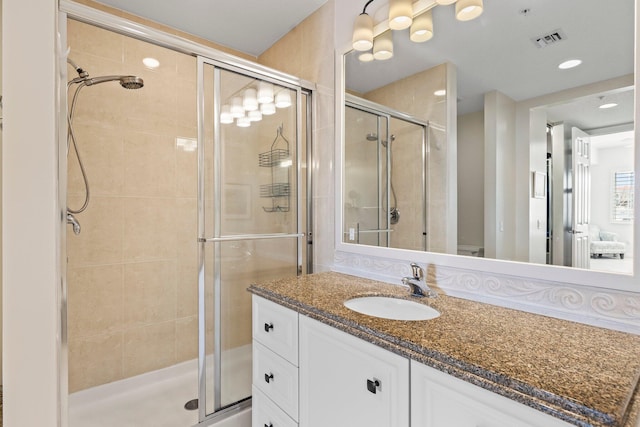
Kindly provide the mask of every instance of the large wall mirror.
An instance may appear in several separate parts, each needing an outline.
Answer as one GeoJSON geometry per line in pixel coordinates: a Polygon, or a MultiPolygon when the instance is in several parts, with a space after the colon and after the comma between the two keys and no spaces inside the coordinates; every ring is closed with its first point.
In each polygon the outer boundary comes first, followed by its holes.
{"type": "Polygon", "coordinates": [[[454,5],[442,6],[422,1],[414,3],[432,14],[434,38],[422,43],[411,42],[408,30],[385,32],[387,5],[372,3],[367,10],[376,23],[375,32],[393,38],[393,57],[375,61],[358,51],[349,51],[342,57],[344,86],[338,96],[342,122],[341,193],[337,234],[339,250],[408,256],[406,250],[448,255],[434,258],[455,266],[458,256],[481,258],[463,264],[515,272],[524,262],[538,272],[552,264],[554,278],[595,277],[604,286],[633,285],[636,241],[634,198],[638,194],[634,128],[635,0],[619,0],[605,4],[595,0],[547,0],[537,1],[485,0],[482,16],[467,22],[455,20],[454,5]],[[561,65],[570,60],[578,60],[578,66],[561,65]]]}

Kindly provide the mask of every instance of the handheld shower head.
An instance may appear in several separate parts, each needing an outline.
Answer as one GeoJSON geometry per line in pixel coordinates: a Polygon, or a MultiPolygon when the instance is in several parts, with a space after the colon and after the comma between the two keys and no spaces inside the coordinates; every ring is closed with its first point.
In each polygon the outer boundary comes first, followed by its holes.
{"type": "Polygon", "coordinates": [[[93,78],[89,78],[83,81],[88,86],[90,86],[107,82],[114,81],[119,81],[121,86],[126,89],[138,89],[143,87],[144,83],[143,79],[137,76],[124,76],[115,75],[111,76],[102,76],[93,78]]]}

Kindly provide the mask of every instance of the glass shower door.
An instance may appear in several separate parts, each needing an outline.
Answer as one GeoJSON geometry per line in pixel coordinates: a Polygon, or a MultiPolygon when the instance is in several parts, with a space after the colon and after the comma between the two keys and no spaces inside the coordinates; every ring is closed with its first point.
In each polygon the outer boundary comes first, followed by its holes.
{"type": "Polygon", "coordinates": [[[200,361],[201,365],[200,402],[200,415],[202,419],[249,399],[251,395],[251,294],[246,290],[252,283],[302,274],[306,269],[303,257],[305,253],[303,210],[298,207],[304,196],[300,185],[306,149],[306,99],[301,89],[263,78],[242,70],[225,69],[201,58],[199,65],[204,96],[201,101],[200,185],[199,234],[200,248],[200,361]]]}

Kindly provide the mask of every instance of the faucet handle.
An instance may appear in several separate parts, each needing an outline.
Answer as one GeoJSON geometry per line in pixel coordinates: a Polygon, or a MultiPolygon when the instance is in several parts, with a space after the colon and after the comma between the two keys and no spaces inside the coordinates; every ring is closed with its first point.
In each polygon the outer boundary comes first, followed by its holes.
{"type": "Polygon", "coordinates": [[[413,262],[410,264],[412,269],[412,274],[415,279],[422,280],[424,277],[424,271],[417,263],[413,262]]]}

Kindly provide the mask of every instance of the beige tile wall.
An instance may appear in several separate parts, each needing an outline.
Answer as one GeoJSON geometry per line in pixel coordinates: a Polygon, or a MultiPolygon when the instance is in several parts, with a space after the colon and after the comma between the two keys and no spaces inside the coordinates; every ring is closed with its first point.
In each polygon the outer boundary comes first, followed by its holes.
{"type": "MultiPolygon", "coordinates": [[[[363,95],[365,98],[407,113],[436,125],[429,128],[429,134],[427,192],[427,218],[428,250],[435,252],[446,252],[447,232],[446,222],[450,220],[447,215],[441,213],[445,212],[446,198],[446,163],[447,155],[446,132],[436,130],[437,128],[446,129],[446,98],[433,96],[436,90],[446,88],[446,63],[411,76],[363,95]]],[[[400,173],[394,176],[394,184],[399,188],[410,184],[413,175],[400,173]]],[[[397,172],[402,172],[402,168],[396,168],[397,172]]],[[[406,167],[404,171],[410,170],[406,167]]]]}
{"type": "Polygon", "coordinates": [[[335,134],[334,58],[335,34],[335,0],[329,0],[322,7],[284,36],[280,40],[258,57],[258,62],[265,65],[315,83],[317,85],[314,104],[313,153],[314,162],[312,166],[313,181],[313,197],[314,235],[323,237],[314,239],[314,272],[330,270],[334,257],[335,191],[334,174],[335,134]]]}
{"type": "MultiPolygon", "coordinates": [[[[125,90],[115,82],[82,88],[79,96],[74,123],[78,144],[91,186],[91,199],[87,211],[76,215],[82,226],[81,235],[68,234],[68,275],[69,387],[71,392],[171,365],[197,356],[197,311],[195,286],[197,277],[196,214],[196,152],[185,151],[176,144],[176,137],[196,138],[196,60],[191,57],[74,21],[68,20],[68,43],[71,48],[70,57],[93,76],[117,74],[135,74],[144,78],[145,86],[139,90],[125,90]],[[145,69],[140,60],[147,56],[156,57],[162,65],[156,70],[145,69]]],[[[73,208],[79,207],[84,199],[84,188],[75,156],[69,155],[68,203],[73,208]]],[[[69,76],[73,77],[76,72],[69,68],[69,76]]]]}
{"type": "MultiPolygon", "coordinates": [[[[78,104],[74,125],[92,188],[92,198],[89,210],[77,216],[84,228],[80,236],[68,234],[69,344],[70,392],[171,365],[197,356],[196,227],[196,154],[177,148],[176,137],[196,138],[195,59],[187,56],[70,20],[68,24],[68,39],[72,58],[94,76],[110,74],[136,74],[144,78],[146,87],[138,91],[124,91],[115,82],[83,89],[78,104]],[[145,55],[158,58],[162,65],[157,71],[147,70],[140,62],[145,55]]],[[[301,25],[283,40],[305,36],[296,54],[273,59],[280,64],[298,64],[291,68],[273,67],[320,83],[315,109],[323,112],[314,129],[317,150],[322,150],[325,159],[333,153],[333,102],[333,6],[331,2],[301,25]],[[309,43],[317,48],[321,55],[306,55],[303,61],[294,61],[309,43]],[[311,35],[321,29],[331,40],[323,40],[311,35]]],[[[224,348],[229,348],[250,343],[250,308],[246,287],[251,281],[291,274],[290,262],[271,257],[251,256],[260,253],[276,253],[266,241],[255,246],[226,249],[223,258],[229,254],[229,270],[235,284],[224,289],[223,323],[234,326],[223,339],[224,348]],[[256,267],[244,272],[247,261],[256,267]],[[246,255],[238,258],[235,251],[246,255]],[[247,309],[238,310],[239,303],[247,309]]],[[[71,207],[77,207],[83,201],[83,184],[72,156],[69,166],[68,200],[71,207]]],[[[218,48],[215,44],[86,0],[84,4],[218,48]]],[[[266,220],[256,193],[252,191],[252,211],[244,231],[249,232],[265,226],[266,220]]],[[[317,191],[315,199],[322,201],[318,218],[333,218],[333,191],[317,191]]],[[[275,136],[275,121],[252,136],[269,145],[275,136]]],[[[329,162],[313,166],[324,171],[325,183],[317,188],[333,187],[329,162]]],[[[257,158],[256,152],[266,147],[257,146],[235,151],[242,157],[257,158]]],[[[327,267],[333,260],[332,248],[316,254],[327,267]]],[[[285,231],[292,220],[290,213],[275,221],[285,231]]],[[[235,129],[228,134],[230,141],[241,142],[247,138],[235,129]]],[[[243,183],[242,168],[228,182],[243,183]]],[[[332,235],[333,225],[331,220],[320,226],[332,235]]],[[[239,224],[225,221],[229,229],[239,224]]],[[[252,185],[256,187],[255,176],[250,176],[252,185]]],[[[208,329],[212,329],[212,320],[208,317],[208,329]]],[[[237,56],[254,59],[232,51],[237,56]]]]}

